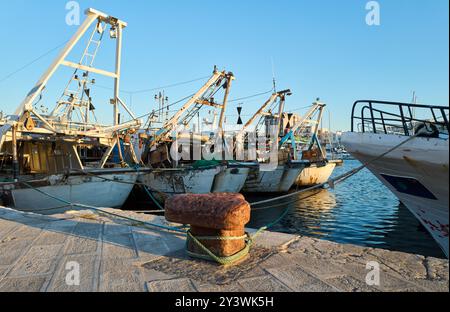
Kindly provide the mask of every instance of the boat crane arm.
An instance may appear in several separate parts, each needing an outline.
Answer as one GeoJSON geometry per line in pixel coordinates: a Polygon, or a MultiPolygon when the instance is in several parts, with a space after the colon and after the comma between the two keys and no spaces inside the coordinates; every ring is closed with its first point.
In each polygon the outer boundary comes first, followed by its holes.
{"type": "MultiPolygon", "coordinates": [[[[211,77],[173,116],[166,122],[164,124],[159,131],[156,132],[155,137],[151,139],[148,146],[149,148],[168,137],[171,131],[175,129],[178,124],[181,117],[192,105],[197,104],[208,105],[214,107],[218,107],[222,109],[222,112],[224,112],[226,105],[229,90],[231,82],[234,78],[233,73],[227,73],[224,71],[218,71],[215,69],[211,77]],[[224,103],[221,105],[214,103],[209,102],[201,98],[207,91],[210,87],[221,82],[223,78],[228,79],[226,90],[227,88],[224,103]]],[[[223,113],[220,115],[223,116],[223,113]]]]}
{"type": "Polygon", "coordinates": [[[314,114],[318,111],[319,111],[319,116],[316,122],[315,130],[313,131],[313,135],[316,135],[318,130],[318,126],[320,122],[321,118],[322,120],[323,109],[326,105],[317,101],[313,103],[313,104],[306,114],[302,117],[300,121],[293,126],[290,130],[280,141],[279,146],[281,147],[296,131],[304,126],[306,122],[308,122],[314,114]]]}
{"type": "MultiPolygon", "coordinates": [[[[15,115],[21,116],[25,112],[32,110],[32,104],[34,101],[43,90],[48,82],[60,65],[64,65],[72,67],[76,66],[81,68],[82,64],[74,64],[66,60],[66,58],[89,28],[96,20],[104,21],[110,23],[113,21],[122,28],[127,26],[126,23],[97,10],[89,8],[85,11],[87,17],[83,23],[69,41],[64,48],[31,90],[26,97],[18,107],[15,112],[15,115]]],[[[101,70],[97,70],[89,66],[88,70],[101,74],[105,74],[106,72],[101,70]]]]}
{"type": "MultiPolygon", "coordinates": [[[[266,108],[273,103],[279,98],[283,99],[282,98],[287,94],[287,95],[291,95],[291,91],[289,89],[282,91],[273,93],[270,97],[258,110],[246,123],[243,127],[238,133],[237,136],[238,136],[242,135],[245,131],[256,119],[259,115],[263,115],[266,108]]],[[[281,118],[281,116],[278,117],[281,118]]]]}
{"type": "Polygon", "coordinates": [[[140,128],[142,122],[138,119],[134,119],[120,124],[98,129],[96,130],[89,130],[83,133],[86,136],[104,135],[108,135],[108,133],[111,137],[117,132],[129,129],[136,129],[140,128]]]}
{"type": "Polygon", "coordinates": [[[246,123],[243,127],[238,133],[238,135],[242,135],[249,126],[255,121],[258,116],[262,114],[263,111],[277,99],[278,95],[277,93],[273,93],[270,97],[259,109],[246,123]]]}
{"type": "MultiPolygon", "coordinates": [[[[130,124],[122,125],[117,124],[119,115],[118,108],[120,104],[129,113],[133,120],[134,125],[131,127],[137,127],[140,122],[131,111],[119,97],[120,72],[122,32],[123,28],[127,27],[127,23],[105,13],[90,8],[85,11],[87,16],[82,24],[68,42],[47,70],[41,77],[22,102],[16,109],[15,114],[19,120],[23,120],[31,115],[33,115],[40,120],[45,128],[54,133],[64,133],[64,131],[56,128],[52,122],[52,118],[55,117],[55,112],[59,110],[60,104],[55,108],[50,116],[40,116],[33,108],[33,104],[37,97],[41,94],[49,80],[60,66],[65,66],[83,71],[114,78],[114,98],[110,100],[114,107],[114,125],[118,130],[130,127],[130,124]],[[110,38],[116,38],[116,46],[115,57],[116,67],[114,73],[93,67],[92,64],[83,64],[83,58],[77,64],[66,59],[77,44],[90,28],[94,22],[98,23],[97,27],[102,23],[109,24],[116,32],[115,36],[110,38]]],[[[90,42],[83,55],[87,54],[89,45],[93,39],[91,34],[90,42]]],[[[110,129],[104,129],[100,132],[104,134],[108,133],[110,129]]],[[[97,30],[97,32],[103,32],[104,30],[97,30]]],[[[93,59],[95,55],[89,54],[93,59]]],[[[97,50],[100,41],[97,42],[97,50]]]]}

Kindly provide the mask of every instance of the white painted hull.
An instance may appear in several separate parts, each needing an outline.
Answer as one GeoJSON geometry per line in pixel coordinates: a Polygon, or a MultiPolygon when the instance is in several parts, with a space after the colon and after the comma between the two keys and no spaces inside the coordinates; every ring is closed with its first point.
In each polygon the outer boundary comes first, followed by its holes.
{"type": "Polygon", "coordinates": [[[202,169],[183,168],[169,169],[155,169],[155,171],[140,176],[139,181],[145,184],[154,194],[161,193],[171,196],[178,194],[190,193],[195,194],[202,194],[211,193],[215,177],[218,174],[223,170],[222,166],[202,169]]]}
{"type": "Polygon", "coordinates": [[[299,166],[291,167],[283,165],[279,165],[275,170],[269,171],[264,171],[260,170],[254,173],[250,173],[244,186],[243,189],[244,192],[255,193],[283,193],[288,192],[293,185],[296,179],[301,172],[304,168],[303,166],[299,166]]]}
{"type": "Polygon", "coordinates": [[[215,176],[214,184],[212,191],[216,193],[239,193],[242,189],[248,176],[250,169],[242,167],[237,167],[233,168],[227,168],[220,173],[215,176]]]}
{"type": "Polygon", "coordinates": [[[295,182],[296,186],[303,187],[312,186],[324,183],[328,181],[336,166],[336,163],[329,162],[322,166],[321,166],[314,163],[302,170],[302,171],[297,178],[295,182]]]}
{"type": "MultiPolygon", "coordinates": [[[[432,235],[448,257],[449,247],[448,237],[449,233],[449,141],[442,139],[417,137],[384,157],[368,165],[368,169],[378,177],[418,219],[432,235]],[[388,181],[391,176],[415,179],[430,192],[429,198],[423,195],[413,195],[405,192],[388,181]]],[[[408,138],[407,137],[394,135],[363,133],[345,133],[341,140],[349,152],[362,163],[369,161],[408,138]]]]}
{"type": "MultiPolygon", "coordinates": [[[[128,173],[99,174],[104,178],[88,176],[70,176],[64,181],[59,174],[49,177],[50,185],[36,188],[53,196],[69,202],[98,207],[118,208],[122,206],[128,197],[137,178],[137,173],[128,173]],[[104,180],[109,179],[118,181],[118,182],[104,180]]],[[[67,205],[59,200],[53,199],[48,196],[30,188],[17,188],[11,190],[11,195],[15,209],[34,212],[44,214],[52,214],[61,213],[68,210],[87,209],[79,207],[67,205]]]]}

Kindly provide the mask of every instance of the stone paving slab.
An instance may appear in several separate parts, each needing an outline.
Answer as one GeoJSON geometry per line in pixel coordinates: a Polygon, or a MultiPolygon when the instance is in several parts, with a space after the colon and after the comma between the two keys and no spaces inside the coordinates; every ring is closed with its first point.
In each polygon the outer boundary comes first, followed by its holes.
{"type": "Polygon", "coordinates": [[[181,278],[177,279],[170,279],[153,281],[147,283],[147,289],[152,292],[196,292],[197,290],[191,280],[187,278],[181,278]]]}
{"type": "Polygon", "coordinates": [[[256,239],[249,256],[235,266],[222,267],[211,262],[189,258],[184,251],[185,245],[185,235],[177,233],[164,231],[141,223],[150,222],[161,225],[179,226],[168,222],[162,217],[110,209],[106,211],[141,221],[136,222],[102,213],[84,211],[48,216],[42,216],[0,207],[0,291],[64,291],[69,292],[88,291],[172,292],[176,291],[203,292],[213,291],[218,292],[268,291],[277,292],[293,291],[300,292],[329,292],[432,291],[449,292],[449,260],[371,248],[339,244],[323,240],[281,233],[265,232],[256,239]],[[380,284],[371,285],[366,284],[366,276],[370,271],[365,267],[370,260],[377,262],[380,269],[380,284]]]}

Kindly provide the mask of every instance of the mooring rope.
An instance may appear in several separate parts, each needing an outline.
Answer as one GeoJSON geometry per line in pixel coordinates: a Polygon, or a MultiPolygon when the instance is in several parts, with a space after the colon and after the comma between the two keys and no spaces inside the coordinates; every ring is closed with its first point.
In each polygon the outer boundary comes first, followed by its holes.
{"type": "Polygon", "coordinates": [[[119,214],[104,210],[109,208],[103,208],[82,204],[78,203],[74,203],[58,197],[54,196],[31,185],[26,182],[19,182],[24,185],[44,195],[53,199],[67,204],[67,206],[84,208],[89,209],[124,219],[141,224],[159,228],[171,231],[179,232],[185,234],[186,234],[186,231],[176,227],[162,225],[140,220],[125,216],[119,214]]]}
{"type": "Polygon", "coordinates": [[[283,199],[292,197],[305,192],[315,190],[319,188],[323,188],[324,186],[329,185],[332,189],[337,184],[344,181],[362,170],[372,163],[382,158],[393,151],[415,138],[423,132],[419,130],[419,132],[391,148],[387,151],[376,157],[364,163],[360,166],[345,173],[327,181],[323,183],[310,187],[294,192],[274,198],[260,201],[252,203],[251,206],[259,205],[276,201],[283,199]]]}
{"type": "MultiPolygon", "coordinates": [[[[25,182],[20,182],[24,185],[42,194],[71,206],[75,206],[88,209],[92,209],[101,213],[107,214],[134,222],[141,225],[154,227],[187,235],[186,245],[191,239],[206,255],[195,253],[187,250],[188,254],[194,257],[215,261],[221,264],[230,264],[246,256],[249,252],[250,248],[257,237],[263,232],[278,223],[286,216],[290,209],[289,204],[278,218],[271,222],[260,228],[252,235],[246,234],[246,243],[245,248],[232,256],[224,257],[219,257],[201,243],[200,240],[192,235],[189,230],[184,230],[177,227],[167,226],[144,221],[107,211],[101,208],[77,203],[72,203],[66,200],[59,198],[41,190],[25,182]]],[[[292,197],[305,192],[318,189],[327,185],[333,188],[336,184],[344,181],[368,166],[368,165],[381,158],[420,135],[422,131],[419,132],[412,136],[378,156],[366,162],[360,166],[324,183],[285,195],[280,196],[272,199],[260,201],[251,204],[251,206],[259,205],[292,197]]],[[[207,239],[216,239],[225,240],[238,238],[232,237],[221,237],[219,238],[214,236],[207,239]]],[[[119,181],[111,180],[114,182],[125,182],[119,181]]]]}

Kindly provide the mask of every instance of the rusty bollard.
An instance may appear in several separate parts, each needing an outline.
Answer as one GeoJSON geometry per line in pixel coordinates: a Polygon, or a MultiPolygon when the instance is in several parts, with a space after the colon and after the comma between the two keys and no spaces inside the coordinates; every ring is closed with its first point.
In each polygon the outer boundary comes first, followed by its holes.
{"type": "Polygon", "coordinates": [[[190,225],[190,233],[187,238],[187,251],[190,256],[216,261],[222,264],[229,264],[234,262],[246,255],[245,250],[249,248],[247,238],[245,231],[245,226],[250,220],[250,205],[241,194],[229,193],[213,193],[209,194],[187,194],[177,195],[165,201],[165,217],[167,221],[190,225]],[[201,245],[209,250],[209,251],[217,257],[212,257],[201,245]]]}

